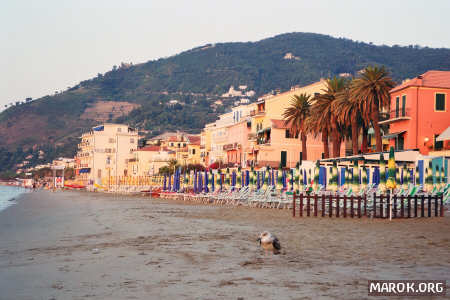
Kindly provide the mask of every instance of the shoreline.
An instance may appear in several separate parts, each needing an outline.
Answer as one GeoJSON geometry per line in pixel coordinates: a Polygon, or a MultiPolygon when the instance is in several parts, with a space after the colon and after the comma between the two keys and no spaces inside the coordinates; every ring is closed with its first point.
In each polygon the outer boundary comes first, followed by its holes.
{"type": "Polygon", "coordinates": [[[367,279],[446,279],[450,277],[449,239],[450,218],[414,219],[388,222],[376,219],[292,218],[289,210],[261,209],[205,205],[139,196],[120,195],[74,191],[39,192],[22,194],[15,205],[0,213],[0,267],[2,296],[8,299],[147,299],[151,298],[216,299],[258,298],[309,299],[367,299],[367,279]],[[283,249],[281,255],[264,255],[256,242],[257,235],[264,230],[272,231],[280,240],[283,249]]]}

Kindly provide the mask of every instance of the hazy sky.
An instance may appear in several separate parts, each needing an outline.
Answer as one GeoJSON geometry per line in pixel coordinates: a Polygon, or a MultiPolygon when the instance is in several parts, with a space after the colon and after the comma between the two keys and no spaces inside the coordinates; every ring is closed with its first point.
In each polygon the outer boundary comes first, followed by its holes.
{"type": "Polygon", "coordinates": [[[121,62],[139,63],[171,55],[207,43],[235,41],[255,41],[285,32],[315,32],[377,44],[398,45],[418,44],[424,46],[450,48],[450,0],[437,1],[389,0],[321,1],[279,0],[233,1],[194,0],[188,1],[124,0],[120,1],[110,0],[99,1],[95,0],[3,0],[0,11],[0,105],[30,97],[36,98],[62,90],[79,82],[105,72],[121,62]]]}

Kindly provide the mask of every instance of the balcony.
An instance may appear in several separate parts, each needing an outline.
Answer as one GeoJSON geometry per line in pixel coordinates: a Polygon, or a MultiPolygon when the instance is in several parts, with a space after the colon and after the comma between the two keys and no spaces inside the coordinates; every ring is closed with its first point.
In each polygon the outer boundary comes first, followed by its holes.
{"type": "Polygon", "coordinates": [[[380,119],[379,124],[389,124],[398,121],[406,120],[410,120],[411,118],[411,112],[409,108],[403,109],[401,108],[397,110],[393,110],[386,112],[380,112],[380,119]]]}
{"type": "Polygon", "coordinates": [[[226,151],[234,150],[239,149],[240,149],[240,144],[236,143],[230,143],[232,144],[227,144],[223,146],[223,150],[226,151]]]}

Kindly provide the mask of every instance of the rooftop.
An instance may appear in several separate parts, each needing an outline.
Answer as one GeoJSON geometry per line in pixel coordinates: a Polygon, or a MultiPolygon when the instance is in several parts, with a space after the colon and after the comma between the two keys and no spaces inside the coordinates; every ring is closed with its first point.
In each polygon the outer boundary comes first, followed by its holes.
{"type": "Polygon", "coordinates": [[[410,87],[414,86],[415,87],[423,87],[446,88],[450,88],[450,71],[446,71],[430,70],[425,73],[403,83],[393,88],[390,92],[391,93],[410,87]]]}

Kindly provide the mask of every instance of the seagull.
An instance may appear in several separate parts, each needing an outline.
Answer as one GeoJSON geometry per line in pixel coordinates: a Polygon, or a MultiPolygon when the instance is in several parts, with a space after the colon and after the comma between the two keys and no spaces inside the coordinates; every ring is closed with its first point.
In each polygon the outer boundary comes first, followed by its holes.
{"type": "Polygon", "coordinates": [[[269,231],[265,231],[263,232],[262,232],[257,240],[262,248],[267,251],[273,251],[274,254],[278,254],[281,248],[279,241],[276,236],[272,235],[269,231]]]}

